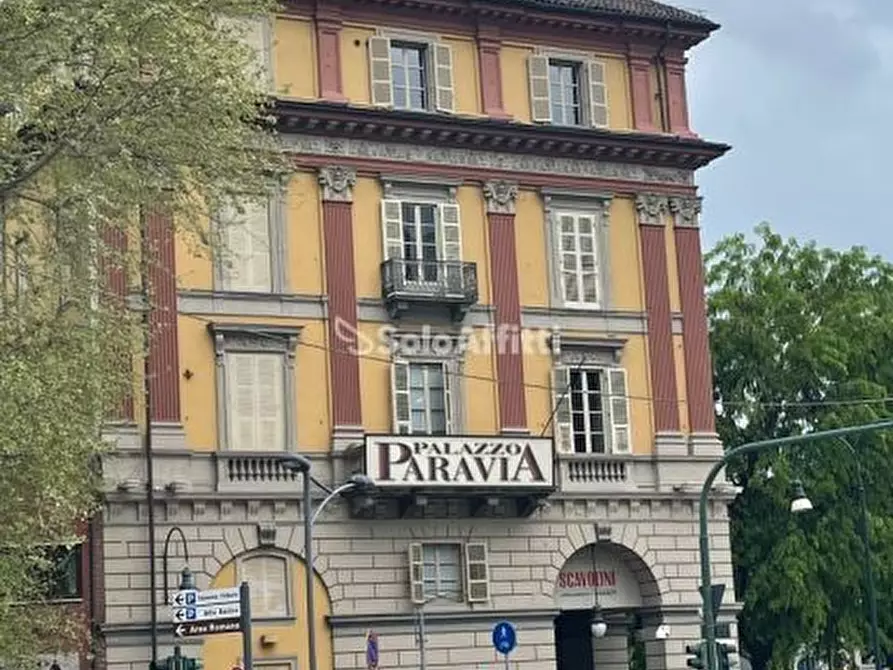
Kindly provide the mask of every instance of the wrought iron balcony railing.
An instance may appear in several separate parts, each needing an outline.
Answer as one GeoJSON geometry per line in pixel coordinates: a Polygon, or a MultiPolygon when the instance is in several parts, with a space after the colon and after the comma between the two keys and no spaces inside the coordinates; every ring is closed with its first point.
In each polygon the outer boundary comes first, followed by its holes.
{"type": "Polygon", "coordinates": [[[409,310],[415,304],[425,304],[448,307],[455,318],[461,318],[470,306],[478,301],[478,290],[476,264],[472,262],[391,259],[381,263],[382,295],[392,317],[396,317],[409,310]]]}

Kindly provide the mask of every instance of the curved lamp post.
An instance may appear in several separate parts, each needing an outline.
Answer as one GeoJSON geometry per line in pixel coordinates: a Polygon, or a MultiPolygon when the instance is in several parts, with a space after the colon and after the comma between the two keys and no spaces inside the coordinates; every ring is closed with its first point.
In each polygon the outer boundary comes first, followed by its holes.
{"type": "MultiPolygon", "coordinates": [[[[713,466],[704,481],[700,495],[699,522],[699,548],[701,571],[701,592],[707,660],[706,670],[717,670],[716,659],[716,639],[715,620],[711,597],[712,578],[709,551],[709,535],[707,509],[709,493],[718,474],[730,460],[737,456],[772,448],[783,447],[826,439],[841,439],[847,436],[870,433],[893,428],[893,419],[873,423],[748,443],[727,451],[713,466]]],[[[881,669],[881,660],[877,651],[877,636],[873,635],[875,639],[876,668],[881,669]]],[[[863,523],[865,534],[863,541],[867,538],[867,523],[863,523]]],[[[864,486],[861,493],[864,502],[864,486]]],[[[873,615],[876,619],[876,606],[873,615]]],[[[873,628],[877,624],[873,621],[873,628]]]]}
{"type": "Polygon", "coordinates": [[[333,490],[313,478],[311,474],[311,461],[305,456],[298,454],[292,454],[279,460],[281,464],[287,470],[302,474],[305,553],[305,590],[308,637],[308,653],[309,659],[308,670],[317,670],[315,627],[315,607],[313,569],[314,558],[313,551],[313,526],[320,513],[328,503],[337,496],[352,490],[373,488],[372,481],[364,475],[354,475],[349,482],[342,485],[333,490]],[[311,484],[314,483],[325,491],[328,495],[311,515],[312,504],[311,484]]]}

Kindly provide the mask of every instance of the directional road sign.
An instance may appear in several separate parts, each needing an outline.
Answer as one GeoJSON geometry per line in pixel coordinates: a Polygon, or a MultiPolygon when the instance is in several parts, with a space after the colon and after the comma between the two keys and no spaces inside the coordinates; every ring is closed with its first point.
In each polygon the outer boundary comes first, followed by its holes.
{"type": "Polygon", "coordinates": [[[501,621],[494,626],[492,633],[492,640],[494,648],[500,653],[507,655],[517,646],[517,637],[516,630],[512,623],[505,621],[501,621]]]}
{"type": "Polygon", "coordinates": [[[206,606],[173,608],[173,618],[175,622],[215,620],[237,618],[241,615],[241,607],[239,602],[220,605],[212,605],[206,606]]]}
{"type": "Polygon", "coordinates": [[[241,622],[240,618],[225,619],[206,621],[196,621],[180,623],[175,626],[175,635],[178,637],[188,637],[228,633],[232,633],[241,631],[241,622]]]}
{"type": "Polygon", "coordinates": [[[238,603],[240,599],[239,588],[227,588],[202,591],[194,590],[182,590],[175,593],[172,598],[171,605],[177,607],[191,607],[205,605],[217,605],[229,603],[238,603]]]}

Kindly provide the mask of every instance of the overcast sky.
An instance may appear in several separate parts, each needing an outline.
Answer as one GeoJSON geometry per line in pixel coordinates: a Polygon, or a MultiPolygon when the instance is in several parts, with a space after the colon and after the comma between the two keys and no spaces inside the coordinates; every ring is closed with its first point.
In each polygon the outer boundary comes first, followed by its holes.
{"type": "Polygon", "coordinates": [[[702,219],[705,247],[712,246],[723,234],[751,230],[764,219],[782,234],[839,248],[861,245],[893,262],[893,139],[893,0],[669,0],[670,4],[701,11],[723,27],[690,54],[688,85],[693,129],[704,138],[733,144],[732,152],[699,172],[698,180],[705,200],[702,219]]]}

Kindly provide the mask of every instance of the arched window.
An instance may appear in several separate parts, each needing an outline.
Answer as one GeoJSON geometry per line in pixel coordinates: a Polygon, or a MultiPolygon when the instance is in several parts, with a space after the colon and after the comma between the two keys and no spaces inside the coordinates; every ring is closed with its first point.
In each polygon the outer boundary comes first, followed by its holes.
{"type": "Polygon", "coordinates": [[[243,558],[239,563],[238,576],[239,581],[246,581],[250,584],[252,618],[289,618],[293,616],[293,608],[290,595],[291,591],[291,563],[287,557],[281,555],[257,554],[243,558]]]}

